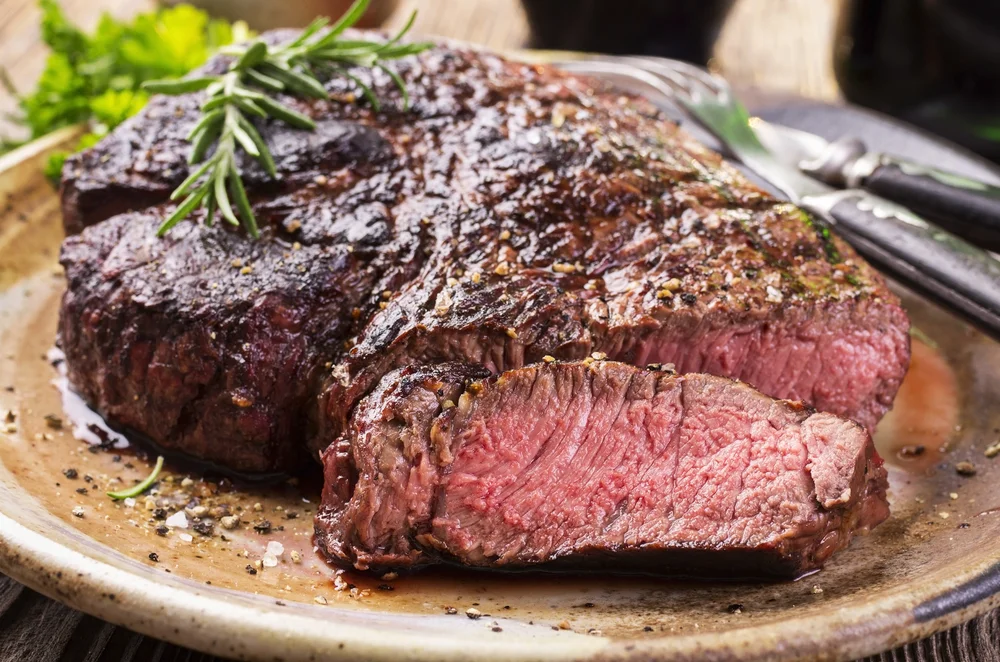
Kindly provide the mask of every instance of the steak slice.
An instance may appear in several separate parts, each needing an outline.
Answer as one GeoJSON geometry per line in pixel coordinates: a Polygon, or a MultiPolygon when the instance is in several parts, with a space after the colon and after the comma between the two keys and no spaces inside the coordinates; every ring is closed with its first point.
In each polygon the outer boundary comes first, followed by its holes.
{"type": "Polygon", "coordinates": [[[866,532],[888,517],[886,473],[865,429],[855,423],[790,402],[770,399],[744,384],[702,374],[685,375],[605,361],[538,364],[482,380],[483,369],[459,364],[405,368],[389,374],[359,406],[346,435],[324,453],[326,480],[316,539],[332,561],[381,572],[442,561],[502,569],[566,568],[741,577],[795,577],[819,568],[856,533],[866,532]]]}

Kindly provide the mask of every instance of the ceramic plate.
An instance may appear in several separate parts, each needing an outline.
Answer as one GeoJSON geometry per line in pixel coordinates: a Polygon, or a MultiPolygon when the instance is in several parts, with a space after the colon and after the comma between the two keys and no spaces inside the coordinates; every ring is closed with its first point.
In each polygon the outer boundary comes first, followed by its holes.
{"type": "MultiPolygon", "coordinates": [[[[57,196],[41,173],[47,152],[72,138],[65,132],[0,160],[0,414],[10,411],[0,430],[0,570],[41,592],[91,614],[152,636],[216,654],[252,660],[372,659],[397,660],[480,660],[627,659],[845,659],[881,651],[945,628],[1000,604],[1000,493],[1000,458],[988,459],[986,451],[1000,436],[1000,346],[918,297],[900,292],[917,329],[912,367],[892,413],[881,423],[876,443],[890,465],[892,519],[839,555],[820,573],[789,583],[687,583],[657,579],[529,574],[511,575],[435,570],[406,577],[372,578],[339,573],[321,561],[310,539],[319,485],[308,477],[264,487],[240,484],[168,465],[154,494],[115,503],[104,492],[133,484],[151,470],[140,448],[118,448],[113,437],[94,447],[105,435],[60,389],[52,348],[63,279],[56,260],[62,235],[57,196]],[[233,528],[178,527],[157,509],[165,501],[236,514],[233,528]],[[960,475],[955,466],[971,462],[976,475],[960,475]]],[[[980,165],[946,147],[908,136],[910,157],[942,150],[966,172],[985,176],[980,165]]],[[[781,118],[815,118],[816,107],[781,118]]]]}

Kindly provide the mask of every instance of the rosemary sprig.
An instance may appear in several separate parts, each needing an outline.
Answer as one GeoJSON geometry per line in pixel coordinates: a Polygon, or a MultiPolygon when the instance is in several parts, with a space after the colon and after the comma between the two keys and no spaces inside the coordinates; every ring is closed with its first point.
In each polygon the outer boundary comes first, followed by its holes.
{"type": "Polygon", "coordinates": [[[164,463],[164,458],[159,456],[151,473],[141,482],[132,487],[117,491],[106,492],[106,494],[114,500],[120,500],[135,497],[141,494],[151,487],[158,478],[164,463]]]}
{"type": "Polygon", "coordinates": [[[187,137],[193,146],[188,163],[201,163],[172,193],[171,200],[184,199],[158,229],[157,235],[162,236],[201,205],[206,207],[205,224],[211,226],[217,211],[229,224],[243,226],[251,236],[258,237],[258,229],[236,159],[237,150],[242,150],[258,161],[272,178],[277,175],[272,155],[251,118],[272,118],[304,130],[315,129],[313,119],[274,99],[274,93],[285,93],[300,97],[324,99],[329,96],[320,79],[320,75],[341,75],[351,80],[375,110],[380,108],[379,100],[371,89],[347,69],[353,66],[382,69],[401,91],[405,108],[410,104],[404,83],[397,73],[384,66],[383,62],[419,53],[433,45],[428,43],[402,44],[401,39],[414,24],[416,10],[397,34],[385,42],[340,39],[342,33],[357,22],[365,12],[370,0],[356,0],[346,13],[329,28],[327,18],[316,18],[295,40],[283,45],[271,46],[260,40],[219,50],[234,58],[227,71],[220,75],[147,82],[143,86],[153,93],[182,94],[204,90],[206,97],[201,107],[202,115],[187,137]]]}

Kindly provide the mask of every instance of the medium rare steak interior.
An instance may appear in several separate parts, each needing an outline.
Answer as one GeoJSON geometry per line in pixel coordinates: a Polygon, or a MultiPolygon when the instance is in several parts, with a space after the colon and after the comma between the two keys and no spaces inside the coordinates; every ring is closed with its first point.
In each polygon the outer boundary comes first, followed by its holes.
{"type": "MultiPolygon", "coordinates": [[[[274,155],[280,177],[270,180],[254,161],[244,163],[244,178],[262,233],[257,241],[228,226],[203,227],[200,210],[160,240],[153,232],[174,207],[168,192],[188,175],[186,134],[198,120],[199,94],[153,98],[146,109],[93,148],[66,161],[62,195],[67,237],[61,256],[68,282],[58,331],[71,383],[108,420],[170,448],[244,472],[286,471],[357,434],[356,405],[364,396],[390,388],[400,367],[462,362],[476,379],[553,358],[578,361],[595,353],[634,366],[673,364],[679,373],[705,373],[743,380],[770,397],[799,400],[872,429],[891,403],[909,362],[908,320],[881,277],[849,248],[792,205],[772,199],[673,124],[645,100],[547,66],[516,63],[486,52],[446,44],[392,64],[413,98],[407,111],[389,76],[375,69],[355,72],[384,102],[381,112],[354,101],[353,83],[340,77],[328,81],[329,101],[281,100],[317,121],[317,131],[305,132],[265,120],[257,124],[274,155]]],[[[357,478],[357,466],[326,460],[330,495],[357,478]]],[[[843,541],[861,520],[846,516],[823,523],[843,541]]],[[[473,564],[477,553],[462,545],[447,554],[473,564]]],[[[281,31],[267,36],[272,41],[292,38],[281,31]]],[[[331,536],[320,537],[336,557],[331,536]]],[[[845,438],[859,433],[843,422],[845,438]]]]}
{"type": "Polygon", "coordinates": [[[508,569],[542,564],[576,568],[615,567],[637,572],[702,575],[795,577],[820,567],[832,553],[848,544],[853,533],[867,530],[887,518],[885,471],[867,432],[858,424],[790,402],[772,400],[744,384],[702,374],[684,375],[602,361],[534,365],[481,380],[482,368],[459,365],[404,368],[385,377],[375,391],[360,403],[346,436],[325,452],[326,490],[317,523],[319,543],[336,558],[361,569],[382,571],[441,561],[508,569]]]}

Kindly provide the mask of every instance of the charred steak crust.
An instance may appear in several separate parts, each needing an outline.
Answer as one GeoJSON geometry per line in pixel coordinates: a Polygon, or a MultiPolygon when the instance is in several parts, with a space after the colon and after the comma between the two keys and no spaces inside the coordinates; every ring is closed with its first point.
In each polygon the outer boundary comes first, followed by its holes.
{"type": "Polygon", "coordinates": [[[268,229],[261,241],[249,244],[233,233],[200,233],[193,242],[194,226],[186,226],[162,241],[151,237],[162,217],[149,212],[114,218],[64,242],[62,260],[69,278],[60,316],[59,341],[64,350],[70,383],[110,421],[142,434],[165,447],[244,472],[262,472],[291,469],[306,455],[295,439],[306,439],[310,431],[302,415],[314,398],[320,373],[353,321],[349,315],[352,292],[342,290],[345,283],[363,278],[352,255],[341,247],[305,246],[296,250],[268,229]]]}
{"type": "Polygon", "coordinates": [[[908,320],[881,277],[838,238],[829,236],[796,207],[772,199],[671,123],[647,101],[547,66],[523,64],[461,46],[444,45],[394,64],[413,98],[412,110],[403,113],[397,89],[382,71],[359,70],[355,73],[386,101],[381,112],[347,100],[353,93],[349,80],[330,80],[331,101],[283,100],[316,119],[320,129],[310,134],[265,121],[259,128],[273,146],[281,177],[272,183],[251,163],[244,172],[264,236],[258,243],[224,227],[202,228],[197,215],[160,241],[151,232],[170,210],[168,191],[187,174],[185,135],[197,117],[198,95],[155,98],[146,109],[95,147],[67,161],[62,203],[68,233],[62,256],[69,284],[62,308],[59,342],[67,354],[71,383],[102,413],[160,443],[243,470],[266,471],[293,465],[307,436],[313,455],[341,436],[353,406],[389,372],[402,366],[463,360],[499,373],[543,358],[578,359],[597,351],[629,364],[675,363],[679,370],[740,378],[772,396],[805,400],[819,409],[856,419],[870,429],[890,405],[909,361],[908,320]]]}
{"type": "Polygon", "coordinates": [[[433,366],[401,368],[386,376],[371,394],[360,403],[353,427],[356,434],[371,441],[366,451],[354,445],[354,437],[345,437],[330,445],[323,454],[324,486],[321,504],[325,529],[322,538],[324,548],[332,557],[366,565],[365,549],[379,549],[379,565],[406,566],[420,563],[426,555],[412,539],[413,521],[426,521],[430,517],[438,467],[448,459],[448,450],[437,445],[430,429],[443,407],[453,405],[473,381],[488,377],[490,373],[482,367],[459,363],[447,363],[433,366]],[[390,480],[405,488],[401,491],[392,490],[390,480]]]}
{"type": "Polygon", "coordinates": [[[360,405],[344,438],[324,452],[327,486],[317,524],[317,541],[330,558],[338,563],[381,572],[441,561],[509,569],[532,567],[617,570],[671,574],[794,577],[819,568],[831,554],[888,517],[886,473],[866,431],[856,424],[793,402],[771,400],[744,384],[708,375],[681,375],[605,361],[534,365],[485,379],[475,379],[480,369],[453,364],[428,368],[409,367],[390,373],[360,405]]]}

